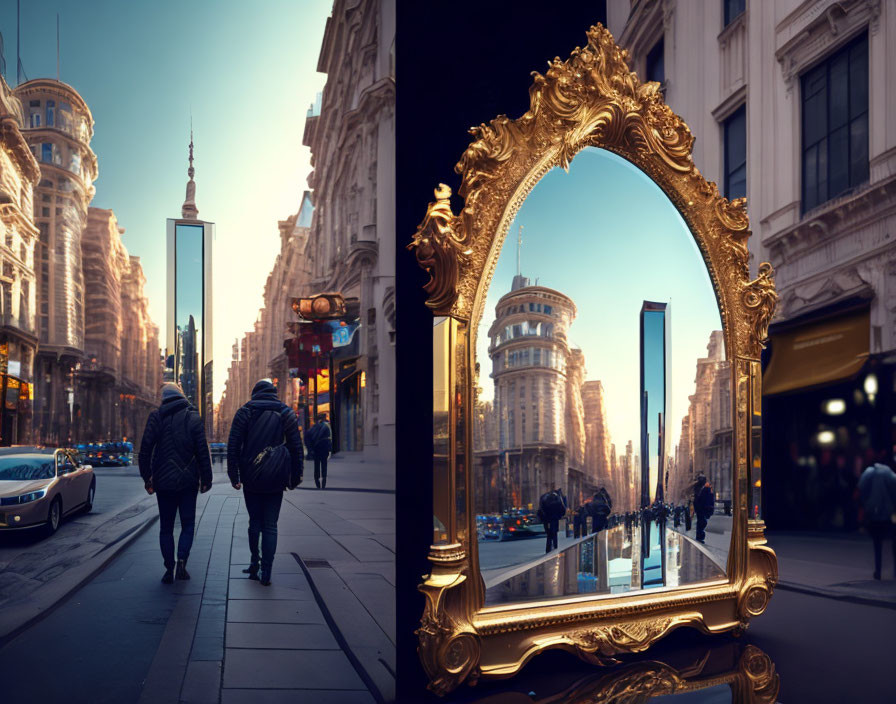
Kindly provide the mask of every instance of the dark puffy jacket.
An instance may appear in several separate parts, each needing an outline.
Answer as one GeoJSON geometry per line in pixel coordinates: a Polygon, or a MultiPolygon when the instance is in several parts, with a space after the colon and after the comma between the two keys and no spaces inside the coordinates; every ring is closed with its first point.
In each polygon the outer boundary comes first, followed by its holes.
{"type": "Polygon", "coordinates": [[[329,424],[325,422],[319,422],[310,428],[305,435],[305,444],[309,451],[315,459],[320,460],[327,459],[332,448],[332,432],[329,424]]]}
{"type": "Polygon", "coordinates": [[[259,382],[253,390],[252,399],[238,410],[232,422],[227,449],[228,474],[232,484],[241,483],[246,491],[262,493],[275,493],[297,486],[303,475],[302,445],[296,414],[277,398],[275,387],[269,382],[259,382]]]}
{"type": "Polygon", "coordinates": [[[714,514],[715,496],[709,484],[707,483],[696,489],[694,497],[694,513],[699,517],[709,518],[714,514]]]}
{"type": "Polygon", "coordinates": [[[212,484],[212,467],[202,419],[184,396],[174,396],[164,400],[158,409],[150,412],[142,440],[138,459],[140,473],[146,485],[151,485],[156,492],[172,492],[212,484]]]}
{"type": "Polygon", "coordinates": [[[594,496],[592,500],[588,505],[589,514],[595,518],[607,518],[612,511],[612,501],[608,492],[605,488],[601,488],[594,496]]]}

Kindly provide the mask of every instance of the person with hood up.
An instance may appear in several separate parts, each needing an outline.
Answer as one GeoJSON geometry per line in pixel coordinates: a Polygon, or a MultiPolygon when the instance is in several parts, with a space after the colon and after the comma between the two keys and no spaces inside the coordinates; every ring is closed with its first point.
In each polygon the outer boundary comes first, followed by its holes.
{"type": "Polygon", "coordinates": [[[313,458],[314,464],[314,477],[317,488],[326,489],[327,471],[327,463],[332,447],[332,431],[325,413],[318,413],[317,418],[317,423],[307,431],[305,438],[305,444],[310,455],[309,459],[313,458]]]}
{"type": "Polygon", "coordinates": [[[212,467],[203,422],[198,412],[189,402],[178,385],[166,382],[162,388],[162,401],[160,407],[149,414],[138,457],[139,468],[147,493],[157,497],[160,519],[160,546],[166,571],[162,579],[163,584],[171,584],[175,578],[185,580],[190,578],[186,566],[194,536],[197,499],[198,492],[208,492],[212,483],[212,467]],[[177,561],[175,564],[174,533],[174,521],[179,513],[181,529],[177,547],[177,561]]]}
{"type": "Polygon", "coordinates": [[[894,576],[896,576],[896,473],[888,466],[883,463],[886,453],[880,453],[879,460],[865,469],[859,479],[858,487],[868,529],[873,541],[875,565],[873,576],[875,580],[881,580],[882,554],[882,547],[885,539],[890,539],[893,543],[894,576]]]}
{"type": "Polygon", "coordinates": [[[693,499],[694,514],[697,520],[696,531],[696,540],[701,543],[705,543],[706,533],[709,518],[714,514],[715,496],[711,486],[708,481],[706,476],[700,474],[697,478],[694,486],[693,499]]]}
{"type": "Polygon", "coordinates": [[[260,580],[263,585],[269,585],[277,542],[277,527],[284,489],[293,489],[301,483],[303,471],[302,443],[296,413],[277,398],[276,388],[268,378],[255,383],[250,400],[237,411],[232,421],[227,448],[227,462],[229,478],[234,489],[243,489],[245,503],[249,518],[248,537],[250,553],[250,565],[244,571],[251,579],[260,580]]]}

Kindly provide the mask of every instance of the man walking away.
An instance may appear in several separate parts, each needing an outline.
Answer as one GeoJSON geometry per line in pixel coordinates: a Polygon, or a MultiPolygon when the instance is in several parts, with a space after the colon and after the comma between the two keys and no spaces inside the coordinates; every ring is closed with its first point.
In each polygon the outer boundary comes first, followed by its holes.
{"type": "Polygon", "coordinates": [[[875,565],[873,576],[875,580],[881,580],[882,548],[884,540],[889,539],[893,542],[894,576],[896,576],[896,527],[896,475],[891,468],[883,463],[886,453],[880,453],[878,461],[866,468],[859,479],[858,487],[868,529],[873,540],[875,565]]]}
{"type": "Polygon", "coordinates": [[[559,487],[540,496],[538,515],[544,525],[546,536],[546,554],[558,547],[559,520],[567,513],[567,501],[559,487]]]}
{"type": "Polygon", "coordinates": [[[277,527],[284,489],[294,489],[302,481],[303,461],[298,421],[294,412],[278,399],[275,388],[269,379],[262,379],[253,387],[251,400],[237,411],[232,422],[227,449],[228,474],[233,487],[238,490],[243,489],[246,508],[249,515],[248,537],[250,553],[250,565],[244,571],[251,579],[260,580],[265,587],[271,583],[272,566],[277,544],[277,527]]]}
{"type": "Polygon", "coordinates": [[[609,517],[612,511],[612,501],[608,491],[602,485],[594,495],[589,507],[592,518],[592,533],[596,533],[601,530],[607,527],[609,517]]]}
{"type": "Polygon", "coordinates": [[[305,443],[314,462],[314,475],[315,483],[318,489],[325,489],[327,476],[327,461],[332,449],[332,434],[331,427],[327,422],[325,413],[319,413],[317,417],[317,423],[306,433],[305,443]]]}
{"type": "Polygon", "coordinates": [[[705,544],[705,533],[709,518],[714,514],[715,498],[712,488],[707,479],[704,475],[699,475],[696,481],[694,491],[694,512],[697,519],[696,532],[696,540],[701,543],[705,544]]]}
{"type": "Polygon", "coordinates": [[[147,492],[157,496],[160,519],[160,546],[166,571],[162,579],[164,584],[171,584],[174,578],[185,580],[190,578],[186,566],[194,536],[197,498],[198,491],[207,492],[212,485],[212,467],[202,419],[175,383],[166,383],[162,388],[162,401],[160,407],[149,414],[138,457],[139,470],[147,492]],[[175,576],[174,527],[175,517],[180,514],[181,530],[178,542],[176,570],[175,576]]]}

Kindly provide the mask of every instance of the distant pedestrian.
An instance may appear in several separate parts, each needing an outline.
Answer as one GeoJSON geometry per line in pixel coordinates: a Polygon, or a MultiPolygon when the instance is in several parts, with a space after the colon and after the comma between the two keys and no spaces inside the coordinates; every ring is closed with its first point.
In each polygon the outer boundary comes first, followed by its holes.
{"type": "Polygon", "coordinates": [[[271,584],[272,566],[277,544],[277,527],[284,489],[294,489],[302,481],[303,465],[301,442],[296,413],[278,399],[275,388],[269,379],[262,379],[254,385],[251,399],[236,412],[232,422],[227,448],[228,474],[234,489],[243,489],[244,500],[249,517],[248,537],[250,553],[250,565],[244,571],[251,579],[260,580],[263,585],[271,584]]]}
{"type": "Polygon", "coordinates": [[[586,533],[586,508],[584,504],[577,508],[574,514],[573,524],[574,526],[574,537],[577,538],[583,537],[586,533]]]}
{"type": "Polygon", "coordinates": [[[699,475],[695,483],[693,499],[694,513],[697,520],[696,531],[696,540],[701,543],[705,543],[705,532],[709,518],[714,514],[715,498],[713,490],[707,479],[704,475],[699,475]]]}
{"type": "Polygon", "coordinates": [[[896,475],[890,467],[883,463],[886,457],[885,453],[880,453],[876,462],[865,469],[858,482],[859,492],[867,523],[868,530],[873,540],[875,565],[873,576],[875,580],[881,580],[882,552],[883,542],[888,539],[893,542],[894,576],[896,576],[896,505],[896,475]]]}
{"type": "Polygon", "coordinates": [[[149,414],[138,457],[139,470],[147,492],[157,496],[160,519],[160,546],[166,571],[162,579],[164,584],[171,584],[174,578],[185,580],[190,578],[186,565],[194,538],[197,496],[198,492],[208,492],[212,483],[212,468],[203,422],[198,412],[185,397],[180,387],[173,383],[166,383],[162,389],[162,401],[160,407],[149,414]],[[175,564],[174,533],[175,518],[179,513],[181,528],[177,549],[177,561],[175,564]]]}
{"type": "Polygon", "coordinates": [[[588,504],[589,512],[592,518],[592,533],[595,533],[606,528],[608,524],[608,520],[612,510],[612,500],[608,491],[605,487],[601,486],[594,495],[590,503],[588,504]]]}
{"type": "Polygon", "coordinates": [[[568,503],[562,491],[559,487],[542,495],[539,501],[539,508],[537,514],[544,526],[546,535],[546,553],[558,547],[559,520],[567,513],[568,503]]]}
{"type": "Polygon", "coordinates": [[[314,477],[317,488],[326,489],[327,471],[327,461],[332,449],[332,432],[325,413],[319,413],[317,417],[317,423],[309,429],[305,436],[305,444],[310,455],[309,459],[313,459],[314,465],[314,477]]]}

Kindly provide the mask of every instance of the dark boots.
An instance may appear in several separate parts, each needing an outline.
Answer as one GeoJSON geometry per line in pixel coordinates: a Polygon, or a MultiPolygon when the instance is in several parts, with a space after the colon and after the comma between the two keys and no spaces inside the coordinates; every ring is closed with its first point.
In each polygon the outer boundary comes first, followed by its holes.
{"type": "Polygon", "coordinates": [[[185,567],[186,560],[178,560],[176,568],[176,579],[181,580],[189,580],[190,576],[185,567]]]}
{"type": "Polygon", "coordinates": [[[173,567],[166,566],[166,570],[161,580],[162,584],[172,584],[174,580],[173,567]]]}
{"type": "Polygon", "coordinates": [[[259,580],[258,569],[259,569],[257,565],[250,565],[250,566],[242,570],[243,573],[248,575],[248,579],[253,580],[259,580]]]}

